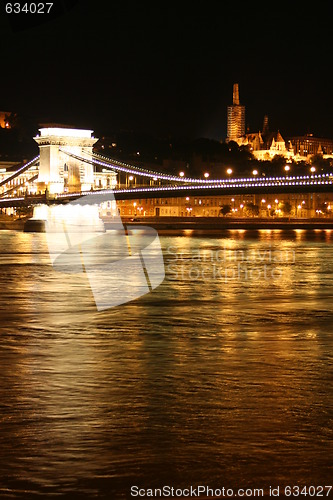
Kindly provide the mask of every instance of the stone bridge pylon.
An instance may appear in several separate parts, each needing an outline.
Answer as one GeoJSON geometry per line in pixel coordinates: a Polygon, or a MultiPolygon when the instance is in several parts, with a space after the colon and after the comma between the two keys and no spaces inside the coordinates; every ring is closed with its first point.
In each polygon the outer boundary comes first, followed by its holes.
{"type": "Polygon", "coordinates": [[[40,151],[40,160],[39,173],[37,183],[37,192],[43,192],[47,189],[50,194],[55,194],[67,192],[75,192],[88,191],[92,189],[94,184],[94,172],[93,165],[78,160],[66,154],[66,152],[79,156],[84,157],[86,153],[92,155],[93,145],[99,140],[93,136],[92,130],[52,127],[40,129],[40,134],[33,139],[38,143],[40,151]]]}

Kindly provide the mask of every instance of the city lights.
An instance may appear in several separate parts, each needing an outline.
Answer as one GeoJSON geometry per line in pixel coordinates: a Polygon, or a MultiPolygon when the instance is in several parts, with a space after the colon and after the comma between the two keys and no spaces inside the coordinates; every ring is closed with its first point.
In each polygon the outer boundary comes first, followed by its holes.
{"type": "Polygon", "coordinates": [[[313,500],[317,496],[333,499],[332,451],[333,444],[333,144],[331,60],[333,3],[273,2],[253,4],[238,2],[189,3],[89,2],[62,0],[49,3],[5,0],[3,5],[0,152],[1,405],[0,499],[31,498],[158,500],[266,499],[313,500]]]}
{"type": "MultiPolygon", "coordinates": [[[[273,195],[288,187],[287,193],[293,190],[302,191],[306,186],[308,190],[316,186],[322,186],[329,190],[333,182],[333,174],[312,172],[307,175],[288,175],[264,176],[254,175],[258,171],[254,169],[251,177],[236,178],[230,176],[233,172],[230,167],[226,171],[228,177],[220,179],[209,179],[209,173],[204,171],[203,178],[193,178],[181,177],[186,174],[181,170],[178,176],[170,175],[127,164],[98,155],[85,153],[81,156],[59,148],[65,155],[73,158],[78,161],[100,167],[106,175],[109,172],[123,172],[127,174],[127,185],[123,187],[119,184],[111,183],[109,188],[104,182],[98,185],[99,189],[84,193],[88,195],[94,193],[102,196],[111,193],[116,194],[118,200],[123,200],[160,197],[183,197],[186,201],[188,208],[192,208],[194,216],[197,213],[194,205],[205,207],[204,203],[199,200],[193,200],[193,209],[190,205],[190,196],[215,196],[231,194],[232,213],[242,212],[245,205],[245,200],[240,204],[233,195],[237,193],[252,194],[254,189],[262,193],[271,192],[275,205],[275,214],[283,213],[283,202],[273,195]],[[139,176],[155,182],[150,184],[140,181],[137,188],[133,181],[139,176]],[[168,183],[160,182],[156,186],[155,181],[169,181],[168,183]],[[279,190],[274,193],[275,186],[279,190]]],[[[10,196],[12,200],[18,200],[17,196],[23,194],[25,187],[29,190],[29,194],[36,193],[36,188],[31,180],[38,170],[39,157],[36,157],[2,182],[7,183],[12,179],[12,185],[18,186],[11,190],[10,196]],[[19,179],[23,172],[24,176],[19,179]]],[[[81,192],[71,192],[65,187],[62,193],[57,194],[58,199],[68,199],[79,196],[81,192]]],[[[259,197],[259,204],[262,210],[271,208],[272,202],[265,197],[259,197]]],[[[295,215],[299,205],[305,208],[305,200],[293,205],[295,215]]],[[[8,197],[3,197],[0,201],[0,206],[8,202],[8,197]]],[[[140,213],[144,211],[139,207],[132,205],[140,213]]],[[[212,214],[212,210],[204,208],[204,212],[212,214]]],[[[331,204],[325,213],[331,213],[331,204]]],[[[310,206],[307,210],[311,210],[310,206]]]]}

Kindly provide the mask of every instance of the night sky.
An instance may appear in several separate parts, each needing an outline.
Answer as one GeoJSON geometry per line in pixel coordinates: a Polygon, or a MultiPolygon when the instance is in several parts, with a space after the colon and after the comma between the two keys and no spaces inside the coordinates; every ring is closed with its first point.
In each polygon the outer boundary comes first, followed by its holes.
{"type": "Polygon", "coordinates": [[[206,137],[220,140],[226,137],[226,106],[232,102],[232,84],[239,82],[241,103],[246,106],[246,124],[253,133],[261,128],[264,114],[268,114],[271,130],[279,129],[284,137],[311,132],[320,136],[333,138],[332,79],[332,2],[317,2],[309,5],[303,2],[270,2],[263,8],[259,2],[167,2],[100,1],[72,0],[72,9],[66,8],[65,0],[58,1],[64,12],[54,19],[34,27],[24,29],[3,13],[4,1],[0,20],[1,42],[0,110],[10,110],[32,116],[39,122],[55,122],[94,129],[98,135],[107,135],[120,130],[128,130],[162,136],[206,137]]]}

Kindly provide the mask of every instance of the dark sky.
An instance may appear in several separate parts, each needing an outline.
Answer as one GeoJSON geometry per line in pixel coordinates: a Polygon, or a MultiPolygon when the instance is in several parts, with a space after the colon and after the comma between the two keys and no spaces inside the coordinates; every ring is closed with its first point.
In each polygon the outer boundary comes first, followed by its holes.
{"type": "MultiPolygon", "coordinates": [[[[241,103],[246,106],[246,122],[252,132],[261,129],[264,114],[268,114],[272,130],[279,129],[284,137],[308,132],[333,138],[332,74],[332,2],[271,2],[264,7],[258,2],[195,1],[162,2],[87,0],[72,0],[73,7],[54,19],[34,27],[18,29],[17,23],[4,14],[2,6],[0,51],[1,55],[0,110],[12,110],[34,116],[41,122],[54,121],[93,129],[100,135],[124,129],[164,136],[171,135],[224,139],[226,134],[226,106],[231,103],[233,82],[239,82],[241,103]]],[[[58,6],[66,7],[65,0],[58,0],[58,6]]]]}

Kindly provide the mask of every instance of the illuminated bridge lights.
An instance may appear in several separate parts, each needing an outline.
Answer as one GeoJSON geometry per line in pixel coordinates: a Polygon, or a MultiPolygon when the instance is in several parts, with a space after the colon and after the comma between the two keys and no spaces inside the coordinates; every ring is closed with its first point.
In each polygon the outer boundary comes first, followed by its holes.
{"type": "Polygon", "coordinates": [[[21,201],[25,200],[25,197],[4,197],[0,199],[0,205],[3,202],[13,201],[14,202],[21,201]]]}
{"type": "Polygon", "coordinates": [[[251,177],[238,179],[237,178],[219,179],[204,179],[178,177],[171,175],[164,174],[134,166],[115,160],[106,157],[95,153],[89,159],[64,151],[62,151],[66,154],[84,162],[98,165],[113,170],[118,170],[127,173],[151,178],[154,180],[164,180],[177,182],[177,186],[181,183],[203,184],[207,187],[211,185],[217,185],[221,186],[221,183],[228,187],[240,187],[238,183],[244,183],[244,187],[257,186],[286,185],[290,185],[290,181],[297,179],[307,180],[316,178],[320,178],[325,175],[333,175],[331,174],[321,174],[298,176],[284,176],[256,178],[251,177]],[[106,160],[106,162],[100,160],[97,158],[102,158],[106,160]]]}
{"type": "MultiPolygon", "coordinates": [[[[175,192],[191,190],[191,191],[196,190],[207,189],[211,191],[218,189],[229,190],[233,188],[244,188],[268,186],[272,187],[276,186],[281,187],[280,183],[272,182],[271,183],[259,184],[260,183],[252,184],[237,184],[231,185],[221,184],[207,185],[205,182],[200,185],[172,186],[147,187],[111,190],[99,190],[101,194],[113,193],[118,194],[131,194],[134,196],[138,196],[145,193],[155,193],[157,194],[165,192],[175,192]]],[[[325,184],[325,182],[312,181],[308,180],[307,181],[293,182],[288,182],[281,184],[287,186],[302,185],[312,185],[325,184]]],[[[78,196],[78,193],[70,195],[65,194],[63,195],[58,195],[58,198],[72,196],[78,196]]],[[[88,192],[85,194],[96,194],[96,190],[92,193],[88,192]]]]}
{"type": "MultiPolygon", "coordinates": [[[[117,170],[136,175],[150,178],[154,180],[165,180],[173,183],[172,185],[158,186],[147,186],[123,189],[103,189],[90,192],[57,194],[57,199],[70,198],[99,193],[104,194],[112,193],[122,195],[131,195],[139,198],[141,194],[149,193],[151,197],[155,192],[157,196],[163,193],[171,193],[175,192],[175,196],[183,195],[183,192],[189,191],[193,192],[201,190],[212,193],[217,190],[228,191],[235,189],[247,191],[248,193],[251,188],[259,189],[272,188],[276,187],[282,189],[285,187],[297,186],[299,189],[302,186],[316,186],[320,185],[331,186],[333,182],[333,173],[321,174],[267,177],[257,178],[252,178],[202,179],[182,178],[144,169],[94,154],[88,158],[76,155],[61,149],[66,154],[82,162],[100,166],[112,170],[117,170]],[[105,158],[107,163],[97,158],[105,158]]],[[[41,157],[37,156],[24,165],[9,177],[0,183],[2,185],[7,183],[30,168],[36,165],[41,157]]],[[[25,199],[12,197],[13,202],[25,199]]]]}
{"type": "Polygon", "coordinates": [[[8,183],[30,168],[36,165],[40,158],[40,156],[38,155],[30,161],[14,172],[8,177],[2,181],[0,182],[0,186],[2,186],[8,183]]]}
{"type": "Polygon", "coordinates": [[[75,157],[80,160],[99,165],[109,169],[118,170],[136,175],[140,175],[151,178],[155,180],[163,180],[174,181],[178,183],[191,182],[200,183],[204,182],[208,184],[218,182],[215,180],[207,180],[187,178],[184,177],[180,178],[175,176],[163,174],[153,171],[136,167],[113,160],[107,159],[109,163],[102,162],[98,159],[94,159],[99,156],[95,154],[92,155],[93,159],[92,161],[88,159],[82,158],[64,151],[68,155],[75,157]]]}

